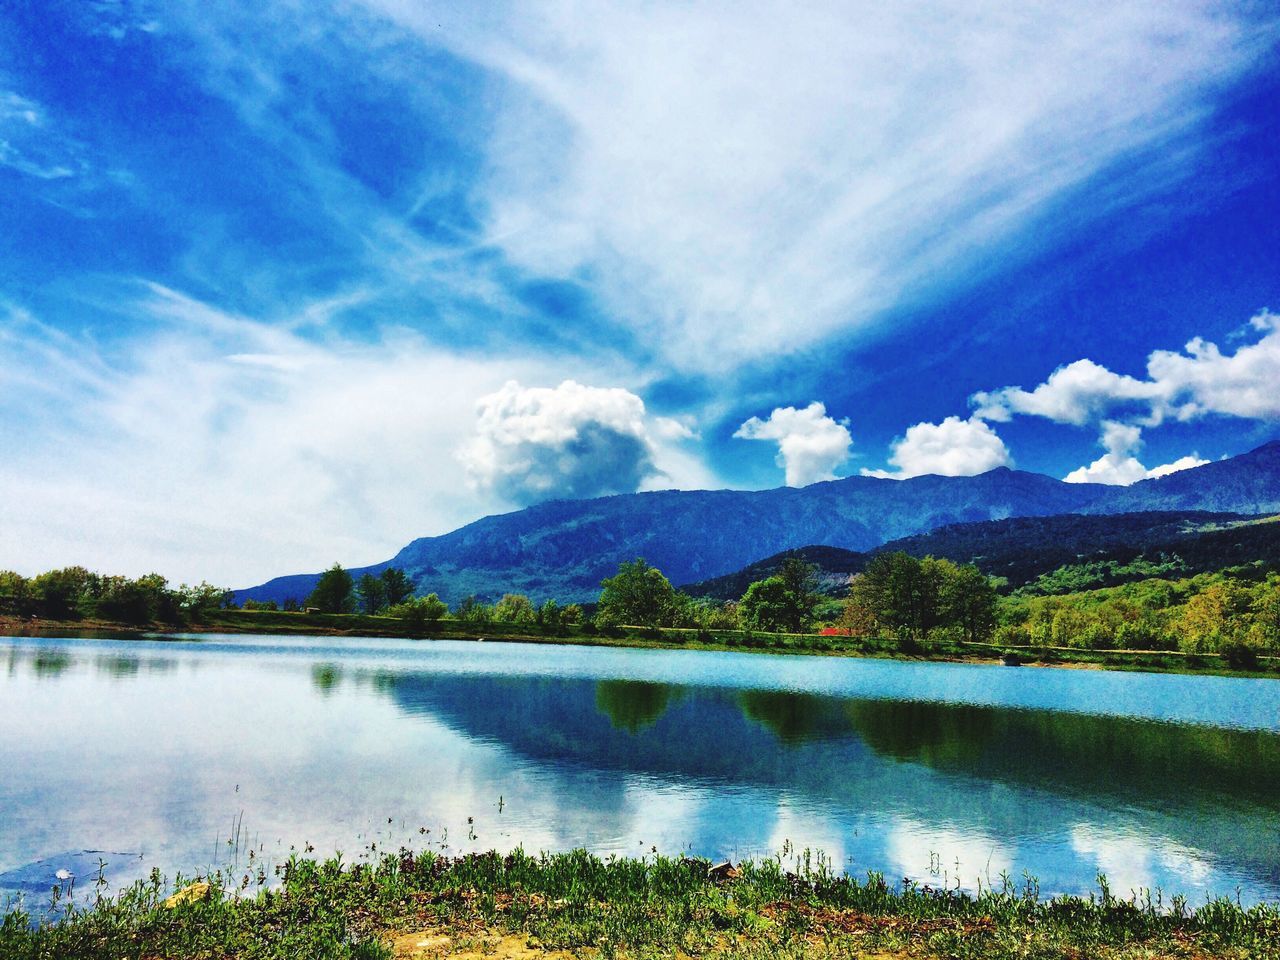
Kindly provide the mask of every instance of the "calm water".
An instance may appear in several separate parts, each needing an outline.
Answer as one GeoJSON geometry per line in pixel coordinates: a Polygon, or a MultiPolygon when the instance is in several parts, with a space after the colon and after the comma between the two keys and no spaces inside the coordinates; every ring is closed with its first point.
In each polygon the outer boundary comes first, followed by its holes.
{"type": "Polygon", "coordinates": [[[975,886],[1032,873],[1045,893],[1090,891],[1102,871],[1117,891],[1153,887],[1193,898],[1227,893],[1248,902],[1280,900],[1280,681],[750,655],[453,642],[183,635],[134,641],[0,638],[0,896],[45,897],[59,865],[84,878],[104,859],[112,882],[125,882],[155,866],[168,873],[245,860],[248,846],[269,863],[308,843],[319,853],[391,847],[567,849],[638,855],[652,849],[738,859],[814,847],[849,871],[975,886]]]}

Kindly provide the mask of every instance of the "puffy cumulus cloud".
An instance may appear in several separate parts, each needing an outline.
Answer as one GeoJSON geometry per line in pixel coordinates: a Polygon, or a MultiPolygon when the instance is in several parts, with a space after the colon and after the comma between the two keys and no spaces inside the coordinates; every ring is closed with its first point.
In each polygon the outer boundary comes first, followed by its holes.
{"type": "Polygon", "coordinates": [[[1084,358],[1055,370],[1045,382],[1029,391],[1017,386],[977,392],[969,398],[976,418],[1005,422],[1016,414],[1042,417],[1061,423],[1084,425],[1120,416],[1152,427],[1167,419],[1189,420],[1209,415],[1271,420],[1280,416],[1280,316],[1264,309],[1250,320],[1245,332],[1261,337],[1226,354],[1215,344],[1198,337],[1188,342],[1182,351],[1155,350],[1148,356],[1146,380],[1120,374],[1084,358]]]}
{"type": "Polygon", "coordinates": [[[1141,431],[1139,427],[1113,422],[1104,422],[1104,430],[1100,442],[1107,452],[1103,456],[1087,466],[1078,468],[1067,475],[1064,480],[1071,483],[1100,483],[1114,485],[1127,485],[1147,477],[1147,468],[1133,455],[1141,443],[1141,431]]]}
{"type": "Polygon", "coordinates": [[[1264,309],[1249,321],[1250,330],[1261,335],[1257,342],[1242,346],[1232,354],[1224,354],[1216,344],[1197,337],[1187,343],[1182,353],[1159,350],[1152,353],[1148,361],[1148,373],[1165,400],[1160,411],[1185,421],[1208,413],[1267,420],[1280,418],[1280,316],[1264,309]]]}
{"type": "Polygon", "coordinates": [[[1149,469],[1135,456],[1142,446],[1141,430],[1138,426],[1111,421],[1104,421],[1100,443],[1107,450],[1104,455],[1087,466],[1080,467],[1067,475],[1064,480],[1071,483],[1098,483],[1112,485],[1128,485],[1141,480],[1155,478],[1202,465],[1208,462],[1193,455],[1184,456],[1175,461],[1149,469]]]}
{"type": "Polygon", "coordinates": [[[970,398],[978,418],[997,421],[1007,421],[1015,414],[1038,416],[1062,423],[1081,425],[1093,422],[1101,415],[1123,403],[1144,402],[1149,403],[1159,395],[1158,386],[1124,375],[1117,374],[1088,359],[1082,359],[1056,369],[1046,381],[1029,392],[1018,386],[1005,387],[991,392],[977,392],[970,398]]]}
{"type": "MultiPolygon", "coordinates": [[[[520,505],[556,498],[574,499],[634,492],[657,471],[642,398],[624,389],[590,387],[568,379],[555,388],[525,388],[514,380],[478,401],[477,435],[457,452],[474,487],[520,505]]],[[[659,428],[664,434],[681,436],[678,422],[666,419],[659,428]]]]}
{"type": "Polygon", "coordinates": [[[753,417],[744,422],[734,433],[734,438],[773,441],[778,444],[777,464],[785,469],[786,485],[796,487],[836,478],[835,472],[849,457],[852,438],[845,422],[838,421],[827,415],[824,404],[816,401],[803,408],[787,407],[775,408],[766,420],[753,417]]]}
{"type": "Polygon", "coordinates": [[[975,416],[967,419],[951,416],[939,423],[922,422],[910,427],[902,437],[894,442],[888,462],[896,468],[892,471],[862,469],[862,475],[898,479],[930,474],[949,476],[971,476],[999,467],[1012,465],[1012,459],[1003,441],[987,423],[975,416]]]}

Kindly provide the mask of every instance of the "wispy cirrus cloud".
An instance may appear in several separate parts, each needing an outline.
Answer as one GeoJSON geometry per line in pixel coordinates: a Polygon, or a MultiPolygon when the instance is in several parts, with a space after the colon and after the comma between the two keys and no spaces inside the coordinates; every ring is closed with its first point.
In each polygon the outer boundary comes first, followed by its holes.
{"type": "Polygon", "coordinates": [[[64,134],[52,129],[45,109],[41,104],[13,90],[0,89],[0,165],[24,176],[43,181],[56,181],[74,178],[87,168],[78,144],[64,134]]]}
{"type": "Polygon", "coordinates": [[[1164,149],[1135,164],[1145,149],[1167,147],[1200,122],[1217,87],[1250,68],[1275,31],[1233,8],[1197,3],[1034,3],[1011,11],[1006,5],[941,2],[915,6],[747,3],[732,8],[690,4],[506,5],[474,17],[448,5],[369,0],[366,6],[506,80],[509,90],[497,104],[479,197],[486,237],[516,263],[538,274],[587,277],[606,308],[678,368],[696,368],[786,351],[873,323],[884,310],[1004,245],[1043,212],[1119,160],[1132,166],[1130,177],[1115,175],[1107,190],[1113,206],[1177,180],[1194,151],[1164,149]]]}
{"type": "MultiPolygon", "coordinates": [[[[480,356],[443,348],[409,328],[387,324],[376,336],[314,335],[311,306],[270,321],[230,312],[153,281],[110,285],[117,312],[134,328],[124,339],[63,331],[14,304],[0,304],[0,527],[5,530],[5,564],[19,563],[27,573],[70,563],[135,574],[158,568],[171,577],[241,586],[287,571],[386,559],[412,536],[444,532],[482,515],[552,496],[584,496],[649,487],[708,486],[714,481],[687,444],[695,436],[686,424],[646,413],[641,399],[626,387],[590,388],[565,380],[567,361],[538,351],[480,356]],[[561,386],[520,389],[514,381],[561,386]]],[[[596,373],[605,380],[640,382],[635,370],[601,364],[596,373]]]]}
{"type": "MultiPolygon", "coordinates": [[[[860,4],[457,4],[378,0],[312,3],[104,3],[13,17],[23,28],[0,30],[0,59],[24,62],[27,75],[0,76],[0,176],[16,184],[0,235],[15,237],[2,295],[15,303],[0,320],[0,427],[11,455],[0,467],[0,511],[31,566],[80,560],[106,567],[157,566],[182,577],[199,542],[200,575],[246,579],[332,561],[377,559],[404,541],[531,498],[526,483],[468,486],[454,452],[481,429],[474,403],[516,379],[523,391],[552,390],[568,378],[623,391],[646,406],[629,485],[724,485],[707,464],[737,445],[727,434],[751,412],[775,410],[748,432],[778,444],[788,483],[835,476],[850,449],[843,402],[772,373],[788,353],[840,371],[849,333],[873,332],[892,307],[936,288],[955,288],[1034,245],[1033,225],[1082,190],[1099,191],[1077,222],[1167,189],[1195,165],[1217,97],[1275,40],[1275,24],[1241,7],[1187,2],[1004,6],[940,0],[916,6],[860,4]],[[828,401],[780,420],[780,405],[798,392],[828,401]],[[50,219],[68,212],[97,216],[91,229],[50,219]]],[[[1059,384],[996,397],[974,417],[916,423],[893,444],[892,475],[976,470],[1010,458],[992,425],[1002,413],[1093,424],[1159,403],[1164,418],[1265,409],[1269,351],[1195,346],[1153,361],[1147,379],[1073,365],[1076,393],[1057,398],[1059,384]],[[1152,381],[1178,388],[1151,399],[1152,381]]]]}
{"type": "Polygon", "coordinates": [[[448,455],[472,430],[476,392],[496,389],[510,377],[538,380],[555,377],[554,362],[543,358],[475,358],[440,349],[410,329],[386,329],[378,339],[335,337],[321,343],[275,324],[225,312],[169,288],[138,286],[128,308],[139,333],[123,342],[61,331],[10,305],[0,319],[0,437],[6,452],[0,467],[0,525],[5,531],[5,564],[20,564],[27,572],[70,563],[135,574],[156,568],[174,578],[211,579],[234,587],[287,571],[318,568],[335,560],[370,563],[391,555],[411,532],[441,532],[505,504],[467,489],[463,469],[448,455]]]}

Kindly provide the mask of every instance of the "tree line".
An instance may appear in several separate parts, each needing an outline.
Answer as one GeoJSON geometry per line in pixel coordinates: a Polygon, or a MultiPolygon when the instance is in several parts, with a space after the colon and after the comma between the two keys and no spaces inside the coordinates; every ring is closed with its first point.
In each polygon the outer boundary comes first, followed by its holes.
{"type": "MultiPolygon", "coordinates": [[[[901,553],[878,556],[853,582],[843,604],[835,604],[819,592],[816,568],[796,557],[787,557],[773,574],[751,583],[739,600],[726,602],[694,597],[674,587],[662,571],[640,558],[620,564],[615,575],[604,578],[594,609],[549,599],[537,604],[525,594],[508,593],[491,603],[469,595],[450,608],[435,592],[417,596],[418,585],[402,568],[392,567],[355,576],[337,563],[322,573],[305,600],[285,600],[284,610],[313,609],[324,613],[390,616],[423,628],[446,618],[473,624],[502,623],[530,626],[553,632],[569,628],[608,629],[627,627],[802,633],[833,621],[849,636],[889,636],[905,647],[941,637],[980,639],[989,635],[994,624],[995,592],[989,580],[972,567],[930,557],[920,560],[901,553]]],[[[234,606],[231,592],[208,584],[171,588],[163,577],[153,574],[135,579],[97,575],[79,566],[48,572],[28,580],[12,572],[0,572],[0,611],[55,619],[92,618],[129,623],[194,621],[209,610],[234,606]]],[[[245,600],[245,610],[277,610],[277,602],[245,600]]]]}
{"type": "MultiPolygon", "coordinates": [[[[973,566],[897,553],[876,557],[864,573],[854,579],[847,598],[836,606],[835,617],[819,617],[821,607],[831,614],[832,601],[818,590],[817,568],[797,557],[787,557],[771,575],[751,583],[739,600],[726,602],[694,597],[674,586],[661,570],[641,558],[621,563],[615,574],[601,581],[601,590],[590,616],[582,605],[548,599],[539,604],[524,594],[508,593],[491,603],[469,595],[450,608],[436,593],[414,596],[416,585],[402,569],[392,567],[356,578],[337,563],[323,573],[304,605],[326,613],[362,613],[396,617],[421,625],[448,619],[474,624],[497,623],[525,625],[554,630],[570,627],[606,629],[627,627],[803,633],[824,622],[835,622],[845,634],[856,636],[888,636],[904,647],[943,637],[972,640],[987,638],[993,630],[996,593],[992,583],[973,566]]],[[[275,609],[275,602],[245,601],[246,609],[275,609]]]]}
{"type": "Polygon", "coordinates": [[[58,620],[93,619],[132,624],[156,622],[174,624],[198,621],[203,614],[229,604],[231,591],[203,582],[194,586],[182,585],[173,588],[163,576],[154,573],[135,578],[94,573],[80,565],[52,570],[29,578],[9,570],[0,570],[0,612],[13,616],[58,620]]]}

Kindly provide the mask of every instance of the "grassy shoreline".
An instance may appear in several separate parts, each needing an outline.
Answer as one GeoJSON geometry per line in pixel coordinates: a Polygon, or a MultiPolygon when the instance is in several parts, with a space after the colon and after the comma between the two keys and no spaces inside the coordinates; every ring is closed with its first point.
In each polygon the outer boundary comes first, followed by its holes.
{"type": "Polygon", "coordinates": [[[661,857],[599,859],[582,851],[538,856],[490,853],[451,858],[402,850],[365,863],[293,859],[279,870],[279,882],[246,895],[251,879],[218,875],[166,905],[170,888],[157,875],[116,896],[38,926],[18,912],[0,921],[0,959],[9,960],[224,957],[269,960],[300,957],[360,960],[440,956],[803,957],[1096,958],[1280,958],[1280,905],[1242,906],[1224,898],[1193,908],[1178,898],[1114,897],[1101,877],[1097,895],[1041,899],[1032,880],[974,895],[869,876],[859,880],[834,872],[824,860],[804,854],[787,864],[776,858],[714,871],[708,861],[661,857]]]}
{"type": "Polygon", "coordinates": [[[1043,646],[1008,648],[993,644],[959,642],[904,651],[888,640],[753,631],[627,628],[590,632],[580,627],[565,627],[543,632],[537,626],[496,622],[472,623],[447,618],[425,626],[386,616],[268,611],[217,610],[196,623],[139,625],[97,620],[32,621],[0,616],[0,634],[21,636],[80,635],[140,636],[155,633],[192,632],[283,635],[362,636],[414,639],[492,640],[525,643],[653,649],[677,649],[828,656],[942,662],[999,663],[1003,653],[1013,651],[1025,666],[1103,669],[1154,672],[1280,678],[1280,657],[1259,657],[1259,670],[1234,669],[1216,654],[1193,655],[1177,651],[1101,650],[1043,646]]]}

